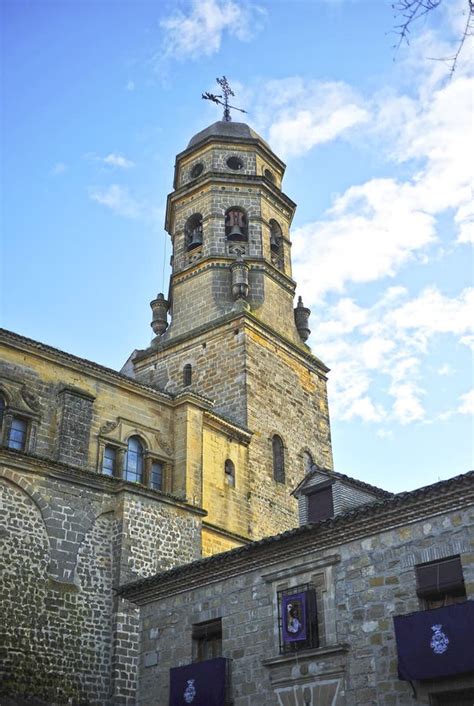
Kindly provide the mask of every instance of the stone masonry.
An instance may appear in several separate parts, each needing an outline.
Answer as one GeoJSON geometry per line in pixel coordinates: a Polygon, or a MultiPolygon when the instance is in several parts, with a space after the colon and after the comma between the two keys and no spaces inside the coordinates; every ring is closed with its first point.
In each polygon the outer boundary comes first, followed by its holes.
{"type": "MultiPolygon", "coordinates": [[[[416,595],[415,564],[460,555],[467,596],[474,598],[474,473],[373,503],[328,521],[296,530],[256,544],[124,587],[122,595],[141,606],[140,676],[139,706],[168,703],[169,668],[192,662],[192,625],[207,620],[222,619],[222,655],[231,660],[232,698],[235,706],[300,706],[307,703],[322,706],[408,706],[412,701],[411,685],[399,680],[392,616],[424,609],[416,595]],[[309,583],[317,590],[320,646],[291,654],[279,654],[277,591],[309,583]]],[[[473,674],[416,685],[419,706],[428,706],[432,694],[474,686],[473,674]]]]}

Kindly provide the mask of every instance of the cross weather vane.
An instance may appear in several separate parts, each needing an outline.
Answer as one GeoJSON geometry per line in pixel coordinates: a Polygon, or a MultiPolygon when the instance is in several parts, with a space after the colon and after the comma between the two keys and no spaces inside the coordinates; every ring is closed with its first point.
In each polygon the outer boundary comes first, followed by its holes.
{"type": "Polygon", "coordinates": [[[223,121],[230,122],[232,119],[230,113],[230,109],[238,110],[243,113],[247,113],[247,111],[236,107],[229,104],[228,100],[229,96],[233,96],[235,95],[229,85],[225,75],[221,78],[217,78],[216,80],[222,90],[223,95],[216,95],[208,92],[202,93],[202,99],[210,100],[224,107],[223,121]]]}

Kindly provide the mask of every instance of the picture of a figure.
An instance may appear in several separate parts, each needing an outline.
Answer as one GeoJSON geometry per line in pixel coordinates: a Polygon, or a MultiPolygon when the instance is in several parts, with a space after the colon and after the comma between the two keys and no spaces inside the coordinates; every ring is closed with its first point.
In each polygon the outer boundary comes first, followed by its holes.
{"type": "Polygon", "coordinates": [[[297,601],[292,603],[288,603],[287,608],[287,631],[292,634],[297,634],[301,629],[301,616],[300,605],[297,601]]]}

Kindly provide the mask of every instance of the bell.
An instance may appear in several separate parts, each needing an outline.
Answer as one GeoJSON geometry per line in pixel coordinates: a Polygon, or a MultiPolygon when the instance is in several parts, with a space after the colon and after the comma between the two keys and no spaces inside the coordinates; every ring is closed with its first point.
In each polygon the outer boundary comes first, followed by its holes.
{"type": "Polygon", "coordinates": [[[196,247],[202,244],[202,230],[197,227],[193,229],[188,237],[188,250],[196,247]]]}
{"type": "Polygon", "coordinates": [[[245,235],[239,225],[235,224],[234,224],[228,234],[228,239],[233,240],[245,240],[245,235]]]}
{"type": "Polygon", "coordinates": [[[270,237],[270,246],[272,251],[277,252],[279,251],[279,239],[277,235],[273,232],[271,232],[270,237]]]}

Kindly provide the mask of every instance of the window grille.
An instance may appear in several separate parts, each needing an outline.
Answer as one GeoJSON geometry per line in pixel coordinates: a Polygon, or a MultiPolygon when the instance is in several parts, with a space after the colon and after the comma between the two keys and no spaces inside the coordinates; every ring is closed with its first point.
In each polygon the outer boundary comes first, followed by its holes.
{"type": "Polygon", "coordinates": [[[280,655],[314,648],[319,646],[319,641],[316,598],[316,592],[314,586],[308,583],[281,590],[277,592],[278,610],[279,640],[280,655]],[[297,620],[300,624],[300,628],[288,625],[291,620],[297,620]]]}

